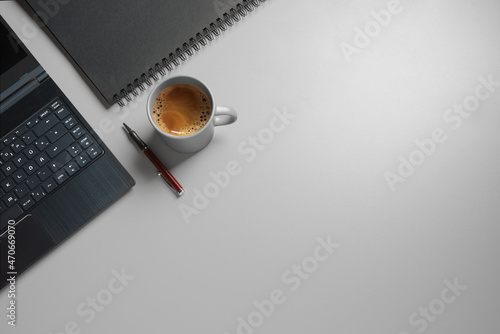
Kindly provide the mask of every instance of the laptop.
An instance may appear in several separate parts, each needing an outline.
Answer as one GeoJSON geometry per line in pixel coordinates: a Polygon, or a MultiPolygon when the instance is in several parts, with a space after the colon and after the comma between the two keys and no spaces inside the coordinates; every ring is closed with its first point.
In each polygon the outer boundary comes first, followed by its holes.
{"type": "Polygon", "coordinates": [[[72,104],[27,49],[0,15],[1,41],[0,122],[0,289],[6,285],[9,278],[16,277],[133,187],[135,182],[72,104]]]}

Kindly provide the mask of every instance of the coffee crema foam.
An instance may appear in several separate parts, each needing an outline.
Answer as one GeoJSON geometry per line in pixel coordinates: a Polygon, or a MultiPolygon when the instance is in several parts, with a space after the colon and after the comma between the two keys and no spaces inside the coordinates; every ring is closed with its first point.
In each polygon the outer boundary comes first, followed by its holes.
{"type": "Polygon", "coordinates": [[[195,133],[204,127],[210,118],[212,108],[209,100],[206,94],[199,88],[190,84],[177,84],[165,88],[156,98],[153,105],[152,112],[155,123],[161,130],[169,134],[177,136],[187,136],[195,133]]]}

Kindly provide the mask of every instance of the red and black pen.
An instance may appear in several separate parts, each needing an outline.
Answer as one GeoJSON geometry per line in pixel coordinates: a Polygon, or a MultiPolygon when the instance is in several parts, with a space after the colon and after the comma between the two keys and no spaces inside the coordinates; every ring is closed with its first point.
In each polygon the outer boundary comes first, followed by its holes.
{"type": "Polygon", "coordinates": [[[141,138],[137,134],[137,133],[124,123],[123,124],[125,129],[132,140],[136,143],[139,148],[148,158],[158,170],[158,174],[177,195],[180,196],[184,194],[184,189],[167,169],[159,159],[141,138]]]}

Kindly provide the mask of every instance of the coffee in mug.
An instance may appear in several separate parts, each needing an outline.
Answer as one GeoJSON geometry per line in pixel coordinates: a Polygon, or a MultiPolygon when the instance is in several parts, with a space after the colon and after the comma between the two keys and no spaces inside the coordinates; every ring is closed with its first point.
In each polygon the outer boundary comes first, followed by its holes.
{"type": "Polygon", "coordinates": [[[190,84],[177,84],[168,87],[158,94],[154,102],[152,111],[154,120],[157,126],[163,131],[171,135],[178,136],[187,136],[195,133],[204,127],[210,118],[212,107],[206,94],[199,88],[190,84]]]}

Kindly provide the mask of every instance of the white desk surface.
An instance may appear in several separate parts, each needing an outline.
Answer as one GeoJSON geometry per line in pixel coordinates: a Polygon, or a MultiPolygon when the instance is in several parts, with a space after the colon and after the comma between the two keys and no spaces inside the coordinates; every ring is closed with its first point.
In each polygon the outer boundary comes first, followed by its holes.
{"type": "Polygon", "coordinates": [[[198,77],[212,87],[217,103],[237,108],[240,119],[233,125],[216,129],[214,140],[206,149],[192,156],[177,155],[165,147],[148,122],[145,109],[147,92],[125,108],[105,108],[59,48],[16,2],[0,2],[0,13],[23,39],[26,45],[133,176],[138,184],[125,196],[20,277],[17,282],[17,327],[7,325],[7,289],[0,291],[1,333],[116,333],[251,334],[302,333],[332,334],[497,333],[500,326],[500,261],[500,85],[500,3],[496,0],[468,0],[416,1],[402,0],[399,7],[388,1],[325,1],[271,0],[172,72],[198,77]],[[150,163],[131,143],[119,126],[125,121],[145,139],[187,190],[179,199],[159,179],[150,163]],[[395,13],[388,24],[377,25],[373,15],[390,7],[395,13]],[[222,175],[229,163],[232,174],[215,184],[212,174],[222,175]],[[371,29],[371,44],[358,35],[366,28],[371,29]],[[351,63],[346,56],[347,44],[351,45],[351,63]],[[325,249],[318,240],[335,244],[325,249]]]}

